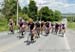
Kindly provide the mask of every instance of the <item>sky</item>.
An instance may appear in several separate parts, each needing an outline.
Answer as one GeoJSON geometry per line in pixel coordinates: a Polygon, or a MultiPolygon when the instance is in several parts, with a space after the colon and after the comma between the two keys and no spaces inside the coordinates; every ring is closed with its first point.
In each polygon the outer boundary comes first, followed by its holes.
{"type": "MultiPolygon", "coordinates": [[[[50,9],[62,11],[60,12],[65,13],[75,13],[75,0],[35,0],[36,3],[39,9],[44,6],[48,6],[50,9]]],[[[27,6],[29,4],[29,0],[19,0],[20,5],[23,6],[27,6]]]]}
{"type": "MultiPolygon", "coordinates": [[[[33,0],[35,1],[37,6],[39,9],[44,6],[48,6],[50,9],[62,11],[60,12],[65,13],[75,13],[75,0],[33,0]]],[[[27,6],[29,4],[29,0],[19,0],[19,3],[22,8],[25,6],[27,6]]],[[[3,1],[1,0],[0,0],[1,3],[3,1]]]]}
{"type": "Polygon", "coordinates": [[[3,0],[0,0],[0,8],[2,8],[1,3],[2,5],[3,0]]]}

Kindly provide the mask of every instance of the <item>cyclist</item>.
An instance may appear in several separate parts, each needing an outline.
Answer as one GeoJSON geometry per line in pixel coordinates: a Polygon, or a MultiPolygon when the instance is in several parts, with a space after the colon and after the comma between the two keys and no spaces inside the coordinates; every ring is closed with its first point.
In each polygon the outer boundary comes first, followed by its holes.
{"type": "Polygon", "coordinates": [[[41,23],[41,28],[40,26],[41,31],[41,35],[42,34],[45,28],[45,22],[43,20],[41,23]]]}
{"type": "Polygon", "coordinates": [[[62,36],[64,36],[64,33],[66,32],[65,28],[66,30],[65,25],[66,24],[62,24],[62,36]]]}
{"type": "Polygon", "coordinates": [[[9,27],[9,31],[14,34],[14,23],[13,19],[9,19],[9,25],[8,23],[9,27]]]}
{"type": "Polygon", "coordinates": [[[36,31],[39,38],[40,36],[40,23],[38,22],[36,22],[36,31]]]}
{"type": "Polygon", "coordinates": [[[20,18],[19,21],[18,25],[19,23],[18,28],[19,26],[19,31],[21,34],[23,38],[24,36],[24,34],[26,25],[24,19],[20,18]]]}
{"type": "Polygon", "coordinates": [[[28,25],[30,29],[30,30],[31,42],[34,42],[34,38],[35,30],[35,25],[32,19],[29,19],[29,21],[28,25]]]}
{"type": "Polygon", "coordinates": [[[53,23],[51,23],[51,33],[53,33],[55,28],[55,24],[53,23]]]}
{"type": "Polygon", "coordinates": [[[48,21],[45,23],[46,29],[46,34],[49,34],[50,26],[49,22],[48,21]]]}
{"type": "Polygon", "coordinates": [[[62,28],[62,24],[60,22],[59,27],[59,34],[61,34],[62,28]]]}
{"type": "Polygon", "coordinates": [[[56,35],[57,35],[59,28],[59,24],[57,22],[55,25],[55,31],[56,35]]]}

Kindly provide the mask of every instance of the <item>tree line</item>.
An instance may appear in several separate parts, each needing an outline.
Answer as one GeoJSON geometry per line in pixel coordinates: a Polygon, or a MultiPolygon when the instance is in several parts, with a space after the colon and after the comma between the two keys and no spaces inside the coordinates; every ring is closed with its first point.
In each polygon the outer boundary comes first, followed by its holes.
{"type": "Polygon", "coordinates": [[[68,16],[67,19],[69,22],[75,22],[75,16],[68,16]]]}
{"type": "MultiPolygon", "coordinates": [[[[31,18],[35,21],[38,20],[51,21],[58,21],[62,19],[61,12],[57,10],[54,11],[47,6],[42,7],[39,11],[37,5],[36,7],[36,2],[32,0],[30,0],[30,2],[27,7],[26,5],[22,10],[21,8],[19,4],[18,3],[19,7],[18,6],[19,14],[19,18],[21,16],[22,17],[26,20],[29,20],[27,19],[31,18]]],[[[8,19],[12,17],[13,17],[16,22],[15,18],[16,20],[17,10],[17,0],[4,0],[3,5],[2,4],[3,8],[2,7],[1,12],[4,16],[7,20],[8,19]]]]}

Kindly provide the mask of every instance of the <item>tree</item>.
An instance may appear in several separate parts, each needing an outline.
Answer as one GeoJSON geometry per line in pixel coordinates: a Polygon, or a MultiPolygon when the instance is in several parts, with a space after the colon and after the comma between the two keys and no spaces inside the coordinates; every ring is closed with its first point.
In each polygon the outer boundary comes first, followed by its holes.
{"type": "Polygon", "coordinates": [[[42,7],[39,11],[39,15],[41,18],[41,20],[47,21],[51,21],[53,17],[53,11],[46,6],[44,7],[42,7]]]}
{"type": "Polygon", "coordinates": [[[26,7],[24,7],[22,11],[25,15],[26,14],[28,13],[28,8],[26,7]]]}
{"type": "MultiPolygon", "coordinates": [[[[2,6],[4,6],[2,10],[2,14],[6,16],[4,17],[8,17],[6,18],[8,19],[14,15],[16,15],[17,9],[17,0],[4,0],[4,5],[2,6]]],[[[21,11],[20,5],[19,7],[19,11],[21,11]]]]}
{"type": "Polygon", "coordinates": [[[28,12],[28,16],[34,20],[38,19],[36,18],[37,16],[37,7],[35,1],[31,0],[30,0],[28,12]]]}
{"type": "Polygon", "coordinates": [[[61,12],[57,10],[55,10],[54,15],[55,22],[56,21],[58,21],[62,19],[61,12]]]}
{"type": "Polygon", "coordinates": [[[75,22],[75,16],[68,16],[67,19],[69,22],[75,22]]]}
{"type": "Polygon", "coordinates": [[[50,9],[50,15],[49,19],[50,21],[54,21],[54,13],[52,9],[50,9]]]}

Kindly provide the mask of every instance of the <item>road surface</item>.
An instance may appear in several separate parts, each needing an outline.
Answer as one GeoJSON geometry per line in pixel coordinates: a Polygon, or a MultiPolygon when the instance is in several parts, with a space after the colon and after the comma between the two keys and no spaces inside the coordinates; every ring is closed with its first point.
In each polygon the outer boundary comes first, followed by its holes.
{"type": "Polygon", "coordinates": [[[25,38],[19,39],[17,36],[20,34],[16,33],[13,35],[14,34],[9,34],[6,32],[0,33],[0,52],[51,52],[49,51],[54,52],[75,52],[75,32],[71,30],[68,29],[68,30],[65,35],[65,37],[61,37],[60,35],[48,34],[50,35],[46,37],[46,36],[41,35],[41,36],[38,40],[37,38],[35,43],[32,43],[28,45],[27,44],[26,39],[27,41],[27,36],[28,32],[26,33],[25,34],[25,38]],[[4,35],[5,34],[7,35],[4,35]]]}
{"type": "Polygon", "coordinates": [[[61,37],[61,35],[48,34],[50,35],[46,37],[47,36],[41,35],[41,37],[37,39],[36,38],[36,42],[28,44],[27,41],[26,42],[29,32],[27,32],[25,33],[25,37],[21,39],[18,38],[19,34],[15,32],[15,34],[8,34],[8,32],[1,32],[0,35],[0,52],[75,52],[75,31],[68,29],[67,30],[64,37],[61,37]]]}

